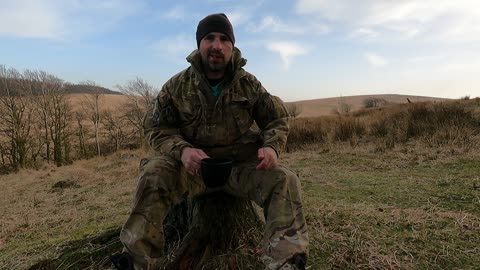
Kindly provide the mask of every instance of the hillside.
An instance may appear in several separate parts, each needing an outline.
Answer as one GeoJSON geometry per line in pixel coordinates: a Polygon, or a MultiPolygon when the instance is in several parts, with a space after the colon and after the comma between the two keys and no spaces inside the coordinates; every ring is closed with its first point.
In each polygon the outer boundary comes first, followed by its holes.
{"type": "Polygon", "coordinates": [[[439,101],[447,100],[449,99],[442,98],[418,96],[391,94],[384,94],[380,95],[368,95],[348,96],[328,98],[290,102],[297,104],[300,108],[301,112],[299,117],[314,117],[333,114],[334,110],[338,110],[340,104],[343,103],[350,105],[352,111],[354,111],[364,107],[363,102],[365,99],[372,98],[382,99],[389,103],[395,104],[408,103],[408,99],[412,102],[439,101]]]}
{"type": "MultiPolygon", "coordinates": [[[[478,244],[480,238],[479,185],[478,170],[480,158],[476,152],[449,154],[448,149],[432,151],[426,148],[399,147],[390,152],[376,152],[371,146],[351,148],[348,143],[340,145],[319,145],[284,155],[281,161],[300,176],[304,192],[304,205],[311,238],[309,269],[476,269],[480,262],[478,244]]],[[[119,228],[126,220],[135,189],[135,178],[139,159],[145,153],[135,152],[123,152],[107,157],[94,159],[59,168],[49,166],[39,171],[29,170],[22,171],[15,175],[0,176],[5,188],[0,199],[0,209],[3,219],[0,235],[0,269],[111,269],[107,256],[122,249],[118,239],[119,228]]],[[[237,270],[249,270],[253,268],[239,266],[237,270]]]]}
{"type": "MultiPolygon", "coordinates": [[[[19,91],[22,92],[22,90],[17,90],[23,88],[18,85],[25,85],[22,87],[29,86],[25,89],[31,89],[34,94],[41,91],[45,86],[44,84],[54,89],[58,89],[57,86],[65,84],[65,92],[68,94],[86,94],[95,93],[111,95],[123,95],[123,93],[116,91],[114,91],[104,87],[94,85],[80,84],[76,84],[68,83],[61,81],[55,81],[55,80],[43,82],[37,80],[21,79],[3,78],[2,86],[7,85],[11,87],[10,91],[10,95],[18,95],[19,91]],[[18,89],[15,88],[18,87],[18,89]]],[[[0,87],[0,96],[6,95],[4,87],[0,87]]]]}
{"type": "MultiPolygon", "coordinates": [[[[369,95],[349,96],[328,98],[298,101],[294,102],[287,102],[287,104],[294,103],[298,105],[301,111],[299,117],[314,117],[328,115],[332,115],[336,109],[337,111],[340,103],[345,103],[350,105],[353,112],[364,107],[363,102],[365,99],[370,98],[382,99],[391,104],[399,104],[408,103],[408,99],[412,102],[439,101],[450,100],[443,98],[429,97],[405,95],[389,94],[385,94],[383,95],[369,95]]],[[[122,103],[128,99],[127,96],[120,94],[113,94],[111,95],[106,95],[102,96],[103,102],[107,109],[114,109],[122,105],[122,103]]],[[[78,102],[85,94],[76,93],[71,95],[71,100],[74,104],[78,104],[78,102]]]]}
{"type": "MultiPolygon", "coordinates": [[[[293,121],[286,152],[281,155],[281,162],[300,177],[303,190],[303,199],[311,241],[310,248],[309,269],[477,269],[480,264],[480,179],[479,175],[480,159],[480,98],[448,102],[400,104],[393,106],[365,110],[360,113],[314,118],[301,118],[293,121]]],[[[108,255],[122,250],[118,238],[119,228],[126,220],[135,190],[138,165],[145,151],[119,151],[112,155],[77,161],[71,165],[59,167],[44,163],[36,170],[26,169],[7,175],[0,175],[0,181],[4,188],[0,198],[0,214],[3,218],[0,228],[0,269],[110,269],[108,255]]],[[[246,253],[250,258],[259,254],[242,246],[233,253],[239,259],[246,253]]],[[[259,269],[239,264],[236,270],[259,269]]]]}
{"type": "MultiPolygon", "coordinates": [[[[307,100],[292,102],[287,102],[287,104],[292,103],[297,104],[301,111],[299,117],[314,117],[334,114],[334,111],[339,109],[339,104],[344,103],[350,105],[353,112],[364,107],[363,100],[370,98],[382,99],[391,104],[399,104],[408,103],[408,99],[412,102],[421,102],[432,101],[436,102],[450,100],[445,98],[404,95],[390,94],[385,94],[383,95],[368,95],[350,96],[327,98],[307,100]]],[[[106,95],[103,97],[105,106],[108,108],[114,108],[128,99],[128,97],[117,92],[112,91],[111,95],[106,95]]],[[[72,93],[72,100],[75,104],[77,100],[87,93],[72,93]]]]}
{"type": "Polygon", "coordinates": [[[96,93],[114,95],[124,95],[118,91],[114,91],[104,87],[96,86],[92,86],[80,84],[71,84],[66,86],[66,92],[69,94],[83,94],[96,93]]]}
{"type": "MultiPolygon", "coordinates": [[[[107,94],[101,96],[99,100],[99,105],[102,110],[121,110],[121,107],[125,105],[129,98],[129,96],[121,94],[107,94]]],[[[77,93],[73,94],[69,94],[69,99],[72,105],[74,110],[80,109],[82,102],[89,98],[88,94],[84,93],[77,93]]]]}

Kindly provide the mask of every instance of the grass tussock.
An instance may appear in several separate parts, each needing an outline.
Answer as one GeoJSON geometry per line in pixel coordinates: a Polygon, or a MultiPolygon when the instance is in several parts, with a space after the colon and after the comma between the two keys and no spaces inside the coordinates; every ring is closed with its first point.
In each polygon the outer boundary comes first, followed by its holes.
{"type": "Polygon", "coordinates": [[[296,119],[290,123],[290,130],[287,147],[301,146],[303,145],[323,143],[327,142],[327,137],[329,129],[333,121],[329,118],[326,117],[322,118],[302,118],[296,119]]]}
{"type": "Polygon", "coordinates": [[[326,143],[335,143],[349,141],[352,146],[357,146],[361,141],[368,142],[376,141],[377,143],[385,145],[386,149],[390,149],[399,144],[404,144],[413,140],[419,140],[429,147],[452,146],[468,148],[478,144],[477,138],[480,133],[480,106],[478,100],[462,100],[434,103],[416,103],[397,105],[390,105],[385,107],[364,109],[350,114],[306,119],[299,118],[294,120],[291,126],[291,134],[288,139],[287,149],[291,151],[304,147],[309,144],[326,143]]]}
{"type": "Polygon", "coordinates": [[[333,139],[336,141],[347,141],[352,139],[356,137],[362,137],[365,133],[365,125],[358,119],[351,117],[345,117],[339,116],[334,123],[333,134],[333,139]]]}

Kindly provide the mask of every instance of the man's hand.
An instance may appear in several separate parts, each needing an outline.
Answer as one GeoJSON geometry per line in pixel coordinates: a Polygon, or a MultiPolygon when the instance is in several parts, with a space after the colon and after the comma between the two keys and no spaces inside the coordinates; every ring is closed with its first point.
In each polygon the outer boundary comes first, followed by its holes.
{"type": "Polygon", "coordinates": [[[261,160],[260,164],[255,168],[258,170],[269,170],[277,166],[278,164],[278,158],[276,153],[274,149],[270,147],[263,147],[258,150],[258,159],[261,160]]]}
{"type": "Polygon", "coordinates": [[[184,166],[189,174],[193,175],[197,174],[197,173],[201,166],[201,160],[205,158],[209,158],[209,157],[203,150],[195,148],[187,147],[186,147],[182,150],[181,159],[181,160],[184,166]]]}

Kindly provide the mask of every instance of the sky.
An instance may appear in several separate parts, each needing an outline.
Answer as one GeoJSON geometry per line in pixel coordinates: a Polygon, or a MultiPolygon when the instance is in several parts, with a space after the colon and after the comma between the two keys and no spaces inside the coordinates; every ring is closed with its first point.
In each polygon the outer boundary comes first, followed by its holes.
{"type": "Polygon", "coordinates": [[[28,69],[45,71],[71,83],[77,83],[89,80],[112,90],[138,77],[159,88],[173,75],[188,67],[185,57],[196,48],[195,33],[199,20],[212,13],[226,13],[233,25],[237,46],[248,61],[245,69],[256,76],[269,92],[287,101],[292,101],[355,95],[398,94],[453,98],[480,97],[480,0],[247,0],[243,1],[223,0],[186,1],[176,0],[0,0],[0,64],[21,71],[28,69]]]}

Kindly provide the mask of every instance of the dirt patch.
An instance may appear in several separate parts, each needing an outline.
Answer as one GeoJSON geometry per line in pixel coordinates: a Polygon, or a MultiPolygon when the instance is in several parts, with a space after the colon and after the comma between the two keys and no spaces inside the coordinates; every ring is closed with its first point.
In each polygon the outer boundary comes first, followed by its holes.
{"type": "Polygon", "coordinates": [[[61,180],[52,185],[51,190],[55,192],[56,191],[60,191],[67,188],[79,188],[80,186],[77,181],[71,180],[61,180]]]}

